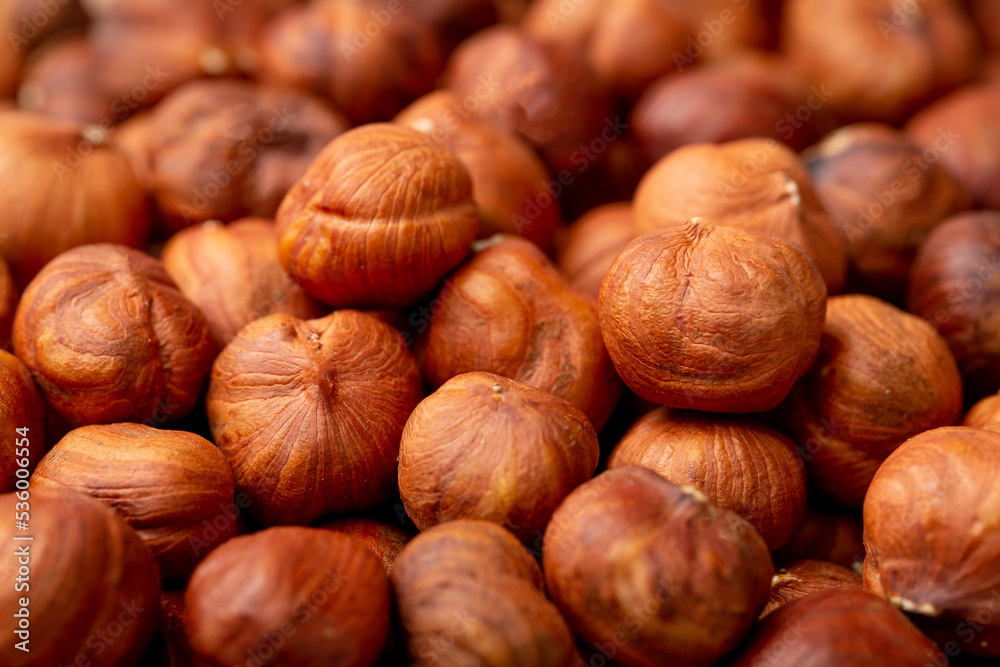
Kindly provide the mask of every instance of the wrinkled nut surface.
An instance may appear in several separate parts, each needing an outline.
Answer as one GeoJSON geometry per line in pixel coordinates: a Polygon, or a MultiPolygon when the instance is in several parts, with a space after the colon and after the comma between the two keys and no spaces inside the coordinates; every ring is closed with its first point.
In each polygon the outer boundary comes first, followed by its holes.
{"type": "Polygon", "coordinates": [[[18,479],[27,479],[26,473],[30,473],[45,452],[45,429],[46,407],[28,370],[16,356],[0,349],[0,424],[5,424],[5,431],[0,437],[0,494],[14,491],[18,479]],[[17,475],[22,468],[26,471],[17,475]],[[20,465],[26,460],[28,465],[20,465]]]}
{"type": "Polygon", "coordinates": [[[737,514],[711,506],[699,492],[686,490],[641,467],[623,467],[603,473],[571,493],[555,513],[544,536],[542,558],[549,593],[575,631],[591,645],[617,647],[616,659],[628,665],[651,667],[664,664],[711,665],[732,650],[748,632],[767,600],[773,568],[767,546],[754,528],[737,514]]]}
{"type": "Polygon", "coordinates": [[[97,244],[66,251],[47,265],[26,288],[14,321],[14,349],[33,375],[49,405],[73,426],[102,423],[133,422],[161,426],[185,416],[198,404],[217,350],[202,312],[181,294],[159,261],[139,251],[118,245],[97,244]]]}
{"type": "Polygon", "coordinates": [[[401,552],[411,538],[410,534],[402,529],[375,519],[353,517],[333,520],[322,525],[322,528],[345,534],[362,542],[377,556],[384,566],[387,575],[391,573],[395,562],[401,552]]]}
{"type": "Polygon", "coordinates": [[[586,295],[597,301],[602,281],[617,257],[639,234],[635,226],[631,204],[624,202],[618,202],[601,206],[590,210],[570,226],[558,254],[557,265],[573,286],[586,295]]]}
{"type": "Polygon", "coordinates": [[[642,398],[673,407],[732,413],[761,411],[775,407],[812,364],[819,346],[827,293],[815,265],[796,247],[776,237],[693,220],[687,224],[644,235],[631,243],[620,255],[603,281],[599,303],[601,325],[608,351],[625,383],[642,398]]]}
{"type": "Polygon", "coordinates": [[[861,576],[852,570],[833,563],[815,560],[804,560],[778,570],[772,580],[770,596],[767,604],[761,614],[762,619],[782,607],[794,601],[822,591],[834,589],[847,590],[863,590],[861,576]]]}
{"type": "Polygon", "coordinates": [[[236,517],[233,509],[234,485],[232,472],[224,456],[212,443],[193,433],[155,429],[144,425],[122,424],[85,426],[67,433],[41,460],[31,480],[32,489],[63,488],[89,495],[113,508],[137,532],[158,562],[163,579],[183,580],[212,549],[236,534],[236,517]]]}
{"type": "Polygon", "coordinates": [[[408,419],[400,442],[399,487],[406,513],[422,531],[439,523],[459,519],[479,519],[499,523],[530,545],[540,539],[551,514],[570,491],[593,475],[600,453],[596,434],[587,417],[567,400],[491,373],[475,372],[455,376],[419,404],[408,419]]]}
{"type": "Polygon", "coordinates": [[[302,179],[291,188],[278,213],[279,255],[283,266],[311,295],[335,307],[393,308],[411,305],[427,293],[466,256],[479,226],[469,173],[453,152],[420,131],[392,124],[373,124],[353,129],[329,144],[318,156],[302,179]]]}

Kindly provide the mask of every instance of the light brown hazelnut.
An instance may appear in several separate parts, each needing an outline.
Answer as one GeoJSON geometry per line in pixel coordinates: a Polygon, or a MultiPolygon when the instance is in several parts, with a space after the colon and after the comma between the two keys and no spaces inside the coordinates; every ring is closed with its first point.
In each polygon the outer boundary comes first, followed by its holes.
{"type": "Polygon", "coordinates": [[[45,427],[46,407],[28,370],[17,357],[0,349],[0,423],[6,425],[5,432],[0,440],[0,494],[16,490],[24,491],[27,487],[29,476],[46,450],[45,427]]]}
{"type": "Polygon", "coordinates": [[[353,517],[338,519],[323,524],[323,528],[348,535],[364,543],[378,558],[382,563],[388,576],[391,573],[397,558],[411,538],[410,534],[402,529],[374,519],[353,517]]]}
{"type": "Polygon", "coordinates": [[[559,251],[557,262],[559,268],[576,289],[597,301],[602,281],[617,257],[629,243],[640,235],[635,226],[631,205],[626,202],[618,202],[598,207],[589,211],[570,226],[559,251]]]}
{"type": "Polygon", "coordinates": [[[767,604],[761,614],[762,619],[793,601],[827,590],[863,590],[862,580],[860,575],[852,570],[833,563],[814,560],[804,560],[778,570],[772,580],[770,596],[767,604]]]}
{"type": "Polygon", "coordinates": [[[981,399],[972,406],[972,407],[966,414],[961,425],[973,428],[1000,432],[1000,394],[994,394],[981,399]]]}

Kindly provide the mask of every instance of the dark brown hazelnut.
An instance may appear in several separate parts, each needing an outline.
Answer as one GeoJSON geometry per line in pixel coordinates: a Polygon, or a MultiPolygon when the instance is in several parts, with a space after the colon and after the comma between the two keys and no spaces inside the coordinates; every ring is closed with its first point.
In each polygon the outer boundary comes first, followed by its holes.
{"type": "Polygon", "coordinates": [[[822,330],[827,293],[817,268],[801,250],[775,236],[715,225],[702,220],[640,236],[623,251],[604,279],[599,302],[601,325],[608,351],[621,378],[637,395],[663,405],[715,412],[752,412],[773,409],[814,362],[822,330]],[[768,313],[763,320],[755,313],[768,313]]]}
{"type": "Polygon", "coordinates": [[[0,440],[0,493],[6,493],[17,489],[23,491],[28,487],[28,477],[46,450],[45,429],[45,405],[28,370],[17,357],[0,349],[0,424],[6,425],[5,432],[0,440]]]}
{"type": "Polygon", "coordinates": [[[602,281],[617,257],[639,234],[635,226],[631,205],[625,201],[598,207],[589,211],[570,226],[558,255],[558,267],[576,289],[597,301],[602,281]]]}
{"type": "Polygon", "coordinates": [[[908,440],[887,458],[876,474],[864,502],[865,558],[863,575],[865,588],[882,596],[913,619],[915,623],[944,645],[957,644],[961,650],[974,655],[1000,657],[1000,532],[996,519],[1000,498],[995,480],[1000,468],[1000,433],[962,427],[947,427],[927,431],[908,440]]]}
{"type": "Polygon", "coordinates": [[[364,544],[346,535],[321,529],[297,527],[275,527],[247,536],[233,538],[210,554],[194,571],[185,593],[188,628],[195,651],[213,667],[241,664],[298,665],[334,665],[346,667],[368,667],[375,664],[388,636],[390,621],[390,590],[382,565],[364,544]]]}
{"type": "Polygon", "coordinates": [[[49,405],[73,426],[131,421],[161,426],[187,415],[200,401],[217,350],[202,312],[181,294],[159,261],[139,251],[117,245],[101,244],[78,247],[62,254],[47,265],[26,288],[16,314],[14,329],[14,349],[33,375],[49,405]]]}
{"type": "Polygon", "coordinates": [[[464,259],[477,233],[478,221],[469,172],[449,149],[418,130],[391,124],[370,124],[347,132],[324,148],[302,179],[291,188],[278,213],[279,253],[284,268],[313,296],[335,307],[390,308],[409,306],[431,291],[443,277],[464,259]]]}
{"type": "Polygon", "coordinates": [[[1000,56],[1000,6],[992,0],[965,0],[970,7],[972,17],[983,38],[988,51],[995,56],[1000,56]]]}
{"type": "Polygon", "coordinates": [[[804,560],[778,570],[772,580],[770,596],[767,604],[761,614],[762,619],[775,611],[796,600],[827,590],[835,589],[844,590],[863,590],[862,580],[860,575],[854,571],[833,563],[815,560],[804,560]]]}
{"type": "Polygon", "coordinates": [[[387,575],[391,573],[397,558],[411,538],[410,534],[402,529],[374,519],[364,518],[342,518],[323,524],[322,528],[346,534],[364,543],[378,558],[382,562],[387,575]]]}
{"type": "Polygon", "coordinates": [[[75,122],[97,124],[105,123],[108,129],[112,123],[125,119],[116,117],[124,111],[127,118],[127,106],[111,111],[112,101],[97,85],[96,59],[89,40],[83,36],[68,38],[53,38],[52,43],[45,43],[32,56],[25,68],[17,94],[18,107],[43,114],[50,117],[75,122]]]}
{"type": "Polygon", "coordinates": [[[160,579],[157,564],[137,534],[107,506],[84,495],[65,490],[36,490],[0,495],[0,538],[7,546],[0,557],[0,606],[5,612],[0,620],[0,662],[7,667],[58,667],[64,665],[89,665],[93,667],[135,666],[156,629],[160,579]],[[18,514],[28,524],[27,529],[14,522],[18,514]],[[23,509],[23,503],[30,503],[30,512],[23,509]]]}
{"type": "Polygon", "coordinates": [[[851,569],[864,558],[864,547],[862,539],[862,526],[860,513],[837,507],[830,507],[811,502],[801,523],[785,545],[773,553],[774,561],[780,565],[790,565],[802,560],[812,559],[830,562],[851,569]]]}
{"type": "Polygon", "coordinates": [[[929,323],[876,298],[862,295],[844,295],[829,299],[819,353],[815,364],[795,387],[779,411],[783,424],[805,460],[812,485],[826,497],[850,507],[860,507],[871,479],[886,457],[908,438],[929,429],[953,424],[960,417],[963,403],[961,377],[945,342],[929,323]]]}
{"type": "Polygon", "coordinates": [[[753,527],[734,513],[713,507],[700,493],[676,485],[643,468],[625,467],[605,472],[572,492],[553,516],[545,535],[542,556],[548,592],[575,631],[607,656],[629,665],[648,666],[667,664],[711,665],[732,650],[746,634],[767,600],[773,568],[766,544],[753,527]]]}
{"type": "Polygon", "coordinates": [[[545,597],[542,573],[531,554],[512,534],[491,522],[460,520],[438,525],[415,537],[402,552],[392,573],[392,583],[411,663],[419,667],[476,667],[482,665],[517,665],[521,667],[569,667],[578,665],[580,659],[570,630],[554,605],[545,597]]]}
{"type": "Polygon", "coordinates": [[[583,412],[598,431],[606,424],[622,389],[602,339],[595,303],[573,290],[537,246],[517,236],[500,235],[484,243],[481,250],[447,281],[431,307],[423,366],[427,382],[435,388],[459,374],[479,370],[494,373],[550,393],[568,401],[583,412]]]}
{"type": "Polygon", "coordinates": [[[220,349],[230,342],[243,326],[254,320],[275,313],[285,313],[301,319],[314,319],[324,314],[324,309],[303,290],[283,269],[278,259],[277,236],[272,222],[264,219],[243,219],[228,225],[211,222],[184,230],[169,239],[162,251],[163,265],[183,294],[202,310],[211,329],[213,337],[220,349]]]}
{"type": "Polygon", "coordinates": [[[571,403],[556,396],[491,373],[473,372],[454,376],[418,405],[406,423],[399,449],[399,491],[408,516],[421,531],[448,520],[475,519],[497,522],[528,544],[540,539],[553,511],[570,491],[593,476],[600,454],[596,433],[585,415],[571,403]]]}
{"type": "Polygon", "coordinates": [[[663,407],[648,413],[637,421],[617,444],[608,461],[608,469],[633,465],[647,468],[677,485],[695,489],[704,494],[713,505],[739,514],[758,530],[772,552],[784,545],[801,522],[806,512],[806,474],[804,465],[793,444],[783,435],[749,417],[734,417],[676,410],[663,407]]]}
{"type": "Polygon", "coordinates": [[[252,499],[251,513],[266,524],[311,522],[328,513],[371,509],[395,496],[399,440],[406,420],[421,398],[421,379],[417,364],[398,331],[366,314],[341,309],[323,319],[304,321],[285,314],[271,315],[248,324],[220,354],[213,367],[206,407],[213,438],[233,467],[237,488],[252,499]]]}
{"type": "Polygon", "coordinates": [[[164,580],[184,580],[208,552],[235,534],[235,514],[232,510],[234,493],[233,474],[224,456],[212,443],[192,433],[155,429],[147,425],[123,424],[85,426],[67,433],[42,459],[32,477],[31,488],[64,488],[90,495],[113,508],[138,533],[158,562],[164,580]]]}
{"type": "Polygon", "coordinates": [[[7,263],[0,255],[0,349],[10,351],[12,347],[11,337],[14,317],[20,296],[7,263]]]}

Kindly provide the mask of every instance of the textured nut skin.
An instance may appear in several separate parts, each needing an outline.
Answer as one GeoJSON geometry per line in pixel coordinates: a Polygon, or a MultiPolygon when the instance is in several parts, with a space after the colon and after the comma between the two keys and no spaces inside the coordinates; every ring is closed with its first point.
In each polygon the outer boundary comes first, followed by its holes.
{"type": "Polygon", "coordinates": [[[15,504],[21,502],[13,492],[0,497],[0,537],[8,546],[0,556],[0,606],[6,612],[0,620],[0,662],[8,667],[55,667],[77,663],[100,667],[131,667],[138,664],[139,658],[156,629],[160,576],[156,562],[135,532],[103,504],[88,497],[66,490],[39,490],[30,492],[30,531],[15,530],[15,504]],[[30,544],[30,652],[16,649],[18,623],[12,614],[20,608],[19,601],[28,591],[15,591],[19,561],[15,547],[30,544]],[[14,536],[34,536],[31,542],[12,542],[14,536]],[[116,628],[121,633],[112,641],[102,641],[116,628]]]}
{"type": "Polygon", "coordinates": [[[902,8],[893,0],[848,0],[831,4],[822,0],[789,0],[786,4],[782,26],[783,50],[808,79],[825,84],[832,93],[829,103],[839,116],[848,121],[867,120],[897,122],[920,105],[969,78],[977,62],[978,46],[974,27],[957,0],[929,0],[902,8]]]}
{"type": "Polygon", "coordinates": [[[818,195],[831,220],[844,236],[852,283],[863,292],[892,299],[899,296],[904,289],[917,248],[934,226],[965,205],[966,194],[941,165],[924,159],[923,150],[904,133],[889,126],[871,123],[847,126],[827,136],[822,142],[805,153],[803,157],[818,195]]]}
{"type": "Polygon", "coordinates": [[[601,206],[590,210],[570,226],[558,255],[557,265],[572,285],[581,292],[597,301],[603,279],[617,257],[639,234],[635,226],[631,205],[625,201],[601,206]]]}
{"type": "Polygon", "coordinates": [[[945,427],[924,432],[901,445],[878,470],[865,499],[864,516],[866,557],[863,572],[865,589],[886,597],[894,605],[911,614],[914,621],[942,644],[955,640],[967,653],[994,657],[1000,655],[1000,620],[994,612],[987,618],[984,612],[994,610],[1000,578],[1000,531],[997,527],[1000,490],[995,482],[1000,464],[1000,433],[962,427],[945,427]],[[977,630],[973,642],[962,629],[975,621],[977,630]]]}
{"type": "Polygon", "coordinates": [[[202,562],[195,571],[186,590],[187,624],[195,650],[211,665],[219,667],[245,663],[250,657],[273,655],[268,664],[298,667],[325,665],[340,667],[366,667],[375,664],[389,632],[389,587],[382,564],[362,542],[336,532],[302,527],[278,527],[228,541],[202,562]],[[278,645],[267,642],[272,633],[287,639],[278,645]],[[281,633],[291,625],[295,636],[281,633]]]}
{"type": "Polygon", "coordinates": [[[212,443],[193,433],[161,430],[141,424],[86,425],[68,433],[43,457],[30,481],[33,488],[64,488],[89,495],[109,505],[137,532],[158,562],[163,579],[185,579],[207,552],[236,534],[236,516],[228,509],[233,505],[234,489],[233,474],[224,456],[212,443]]]}
{"type": "Polygon", "coordinates": [[[105,145],[103,138],[77,124],[57,121],[21,111],[0,111],[0,142],[5,148],[0,154],[0,177],[6,185],[0,197],[0,208],[4,213],[0,228],[0,254],[8,263],[16,283],[23,287],[51,260],[62,252],[81,245],[106,242],[137,246],[144,242],[150,227],[148,202],[124,155],[105,145]]]}
{"type": "Polygon", "coordinates": [[[856,572],[836,564],[817,560],[804,560],[777,571],[772,581],[769,600],[761,615],[762,619],[793,601],[830,589],[849,590],[863,590],[862,579],[856,572]]]}
{"type": "Polygon", "coordinates": [[[474,371],[491,372],[543,390],[568,401],[585,413],[598,432],[607,421],[622,389],[602,339],[595,306],[590,300],[574,291],[538,248],[520,237],[501,235],[494,238],[447,281],[435,303],[428,332],[423,367],[427,381],[436,388],[458,374],[474,371]]]}
{"type": "Polygon", "coordinates": [[[313,296],[335,307],[394,308],[412,305],[464,259],[477,233],[478,221],[469,173],[453,152],[418,130],[391,124],[370,124],[347,132],[324,148],[302,179],[291,188],[278,213],[279,254],[283,267],[313,296]]]}
{"type": "Polygon", "coordinates": [[[848,511],[842,508],[819,506],[811,503],[802,522],[784,546],[772,554],[777,565],[790,565],[802,560],[820,560],[837,564],[849,569],[864,559],[864,547],[862,539],[862,525],[860,512],[848,511]]]}
{"type": "Polygon", "coordinates": [[[918,252],[912,268],[907,297],[907,309],[929,321],[946,340],[962,374],[967,397],[974,399],[1000,391],[1000,265],[997,258],[1000,251],[1000,213],[983,211],[956,216],[946,221],[932,231],[918,252]]]}
{"type": "Polygon", "coordinates": [[[268,220],[251,218],[237,221],[225,226],[212,222],[184,230],[169,239],[163,249],[162,256],[164,267],[184,295],[200,308],[208,321],[214,339],[220,349],[230,342],[243,326],[254,320],[275,313],[284,313],[300,319],[314,319],[324,314],[324,308],[307,294],[283,269],[278,258],[277,237],[273,223],[268,220]]]}
{"type": "Polygon", "coordinates": [[[801,247],[815,262],[830,294],[838,292],[844,283],[846,268],[843,241],[817,197],[805,166],[796,154],[776,141],[764,139],[745,139],[720,145],[694,144],[678,149],[659,161],[643,178],[635,194],[634,209],[637,227],[642,232],[679,226],[696,217],[722,225],[775,235],[801,247]]]}
{"type": "Polygon", "coordinates": [[[548,591],[572,627],[583,639],[598,647],[609,641],[619,648],[615,659],[634,667],[668,664],[710,665],[733,649],[748,631],[767,600],[773,568],[767,546],[753,527],[734,513],[713,507],[696,492],[689,492],[643,468],[625,467],[605,472],[572,492],[553,516],[544,538],[542,557],[548,591]]]}
{"type": "Polygon", "coordinates": [[[179,292],[159,261],[137,250],[110,244],[95,244],[69,250],[50,262],[26,288],[15,317],[14,349],[31,372],[50,406],[73,426],[131,421],[160,425],[174,421],[189,413],[200,400],[217,349],[211,338],[209,327],[202,313],[179,292]]]}
{"type": "Polygon", "coordinates": [[[775,407],[815,360],[823,324],[826,290],[814,264],[796,247],[776,237],[693,220],[687,224],[644,235],[631,243],[619,256],[603,281],[599,302],[601,325],[608,351],[625,383],[643,398],[669,406],[715,412],[752,412],[775,407]],[[768,313],[767,319],[757,319],[753,313],[768,313]]]}
{"type": "Polygon", "coordinates": [[[472,372],[453,377],[418,405],[407,421],[400,444],[399,487],[406,513],[421,530],[456,519],[476,519],[497,522],[523,541],[530,544],[541,537],[553,511],[571,490],[591,477],[596,469],[600,452],[595,430],[584,414],[566,400],[492,373],[472,372]]]}
{"type": "Polygon", "coordinates": [[[885,458],[908,438],[929,429],[954,424],[962,414],[962,386],[958,370],[944,340],[926,322],[876,298],[862,295],[844,295],[829,299],[822,341],[816,363],[795,387],[780,410],[783,426],[803,453],[812,485],[825,496],[849,507],[860,507],[871,479],[885,458]]]}
{"type": "Polygon", "coordinates": [[[517,665],[525,667],[568,667],[579,664],[580,659],[571,632],[555,607],[545,596],[542,574],[536,561],[511,533],[491,522],[459,520],[433,527],[414,538],[401,553],[392,574],[392,583],[410,658],[417,667],[476,667],[482,665],[517,665]]]}
{"type": "Polygon", "coordinates": [[[649,469],[677,485],[696,489],[705,495],[713,505],[739,514],[759,531],[771,552],[785,544],[801,522],[806,512],[806,475],[804,463],[792,443],[783,435],[749,417],[734,417],[673,410],[664,406],[641,417],[619,441],[608,461],[608,468],[636,465],[649,469]]]}
{"type": "Polygon", "coordinates": [[[387,575],[391,574],[395,561],[411,537],[407,532],[399,528],[374,519],[364,518],[345,518],[336,520],[323,524],[323,528],[346,534],[364,543],[379,559],[382,563],[387,575]]]}
{"type": "Polygon", "coordinates": [[[551,249],[554,236],[560,225],[560,208],[550,191],[550,177],[544,165],[533,149],[517,136],[499,126],[470,115],[454,92],[441,90],[422,97],[397,115],[394,121],[426,133],[450,149],[468,170],[472,181],[473,195],[479,214],[479,238],[487,238],[498,233],[518,233],[545,250],[551,249]]]}
{"type": "Polygon", "coordinates": [[[17,479],[16,471],[23,467],[33,470],[45,451],[45,423],[46,407],[28,370],[18,358],[0,349],[0,424],[6,425],[4,433],[0,437],[0,493],[14,492],[17,479]],[[24,458],[28,459],[29,466],[19,466],[24,458]],[[24,434],[17,432],[22,428],[28,431],[24,434]],[[27,443],[22,442],[27,437],[27,443]]]}
{"type": "Polygon", "coordinates": [[[311,522],[327,513],[370,509],[390,499],[396,492],[396,462],[400,437],[406,420],[421,398],[421,379],[417,364],[398,331],[366,314],[343,309],[319,320],[302,321],[281,313],[249,323],[221,353],[213,366],[206,407],[213,438],[232,465],[237,488],[252,498],[251,513],[266,524],[311,522]]]}
{"type": "Polygon", "coordinates": [[[885,602],[864,591],[830,590],[817,593],[782,607],[757,626],[745,647],[735,655],[730,663],[734,667],[758,667],[765,664],[771,667],[827,667],[833,665],[845,665],[891,664],[895,667],[925,667],[929,665],[948,663],[948,658],[902,614],[885,602]]]}

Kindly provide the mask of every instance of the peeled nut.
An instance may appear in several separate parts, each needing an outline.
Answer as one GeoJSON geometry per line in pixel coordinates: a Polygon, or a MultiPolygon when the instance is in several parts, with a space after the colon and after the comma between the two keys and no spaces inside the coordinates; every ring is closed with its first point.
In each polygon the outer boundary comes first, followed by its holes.
{"type": "Polygon", "coordinates": [[[779,569],[772,580],[770,598],[761,615],[761,619],[793,601],[827,590],[835,589],[842,590],[863,590],[861,576],[854,571],[833,563],[813,560],[803,560],[785,568],[779,569]]]}
{"type": "Polygon", "coordinates": [[[410,539],[410,535],[400,528],[374,519],[364,518],[343,518],[326,523],[321,527],[348,535],[362,542],[371,549],[383,564],[387,575],[391,573],[396,560],[410,539]]]}
{"type": "Polygon", "coordinates": [[[45,452],[45,421],[46,407],[28,370],[18,358],[0,349],[0,423],[8,425],[0,440],[0,494],[14,491],[18,480],[22,480],[20,486],[25,487],[30,474],[45,452]]]}
{"type": "Polygon", "coordinates": [[[640,233],[636,230],[631,204],[620,202],[594,208],[570,226],[558,255],[558,266],[573,286],[583,293],[597,301],[603,279],[617,257],[640,233]]]}

